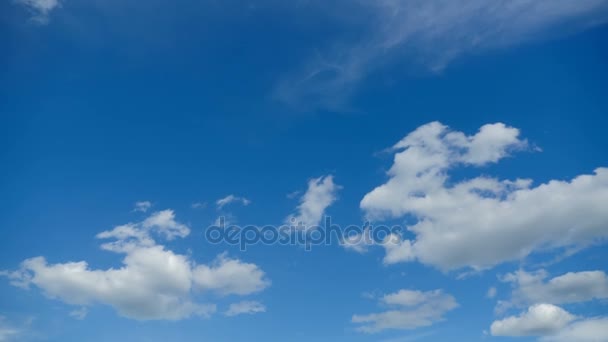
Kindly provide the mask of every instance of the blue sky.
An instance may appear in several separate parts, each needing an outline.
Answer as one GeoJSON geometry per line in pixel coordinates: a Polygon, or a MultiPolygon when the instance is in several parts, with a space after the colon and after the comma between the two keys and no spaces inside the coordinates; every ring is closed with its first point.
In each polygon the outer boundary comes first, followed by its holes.
{"type": "Polygon", "coordinates": [[[333,1],[150,1],[14,0],[0,3],[0,239],[0,341],[608,341],[606,239],[608,235],[607,70],[608,2],[602,0],[560,1],[333,1]],[[361,233],[327,245],[254,244],[243,251],[238,246],[207,241],[205,231],[221,216],[237,226],[283,225],[292,219],[304,225],[295,235],[321,230],[326,216],[342,228],[355,224],[361,233]],[[402,226],[400,231],[380,239],[365,239],[364,223],[402,226]]]}

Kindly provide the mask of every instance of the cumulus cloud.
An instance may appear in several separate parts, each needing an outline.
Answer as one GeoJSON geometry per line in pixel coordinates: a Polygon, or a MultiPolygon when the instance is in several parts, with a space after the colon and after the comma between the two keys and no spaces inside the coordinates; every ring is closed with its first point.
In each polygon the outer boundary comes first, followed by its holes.
{"type": "Polygon", "coordinates": [[[569,181],[552,180],[533,188],[529,179],[502,180],[483,176],[457,181],[451,180],[448,173],[457,167],[477,167],[497,162],[514,151],[526,148],[527,143],[519,137],[519,130],[500,123],[483,125],[476,134],[468,136],[461,132],[453,131],[439,122],[432,122],[418,128],[393,146],[394,162],[388,172],[388,181],[365,195],[359,206],[372,221],[411,216],[418,220],[407,229],[416,237],[408,240],[401,236],[390,236],[384,245],[386,249],[385,264],[416,260],[446,270],[470,267],[477,269],[488,268],[505,261],[521,259],[536,251],[569,246],[583,246],[605,239],[608,234],[605,224],[608,220],[608,213],[602,204],[608,202],[608,168],[598,168],[592,175],[580,175],[569,181]]]}
{"type": "Polygon", "coordinates": [[[528,0],[506,1],[463,0],[438,0],[434,1],[418,0],[362,0],[358,1],[337,2],[337,11],[352,13],[365,13],[356,24],[360,39],[353,41],[335,42],[335,46],[327,51],[321,51],[314,60],[308,61],[302,69],[284,80],[277,86],[276,94],[279,99],[291,104],[303,105],[314,102],[323,107],[339,106],[341,101],[351,93],[359,82],[376,69],[388,63],[399,61],[422,66],[436,72],[442,70],[453,60],[463,55],[475,54],[487,50],[507,47],[546,37],[566,34],[604,23],[608,20],[608,2],[601,0],[587,0],[575,1],[565,0],[543,1],[528,0]]]}
{"type": "Polygon", "coordinates": [[[397,292],[383,296],[379,301],[392,309],[379,313],[375,313],[364,315],[354,315],[351,322],[361,324],[356,330],[367,333],[374,333],[388,329],[398,329],[405,330],[428,326],[442,320],[445,313],[454,309],[458,306],[456,300],[450,295],[445,293],[441,290],[426,291],[408,290],[404,289],[397,292]]]}
{"type": "Polygon", "coordinates": [[[13,0],[18,4],[25,6],[33,15],[32,20],[41,24],[46,24],[49,19],[50,12],[57,8],[61,6],[60,0],[13,0]]]}
{"type": "Polygon", "coordinates": [[[103,249],[124,255],[121,268],[94,269],[85,261],[50,264],[44,257],[36,257],[22,261],[20,269],[7,274],[13,285],[25,288],[38,287],[50,298],[60,300],[68,304],[85,308],[97,303],[112,306],[121,316],[141,320],[176,320],[196,315],[207,316],[215,311],[215,304],[199,303],[196,299],[196,295],[202,292],[211,292],[220,295],[244,295],[261,290],[270,284],[264,273],[258,266],[229,258],[223,253],[211,265],[198,264],[187,255],[178,254],[157,243],[155,238],[170,239],[187,236],[190,231],[187,226],[176,221],[172,209],[154,213],[141,222],[122,225],[96,235],[100,239],[113,239],[114,241],[102,244],[103,249]]]}
{"type": "Polygon", "coordinates": [[[341,187],[333,182],[333,176],[329,175],[313,179],[308,182],[308,188],[304,195],[300,198],[300,204],[297,208],[297,212],[291,215],[286,218],[286,224],[301,225],[306,229],[314,227],[320,224],[326,209],[335,202],[337,192],[341,187]]]}
{"type": "Polygon", "coordinates": [[[223,209],[226,205],[234,203],[240,203],[245,206],[249,205],[252,202],[248,199],[243,197],[239,197],[232,194],[230,194],[223,198],[219,199],[216,201],[216,205],[218,209],[219,210],[223,209]]]}
{"type": "Polygon", "coordinates": [[[608,298],[608,276],[602,271],[593,271],[571,272],[549,279],[548,274],[545,270],[540,270],[535,272],[529,273],[522,270],[505,275],[502,280],[510,283],[515,287],[513,291],[512,300],[513,304],[518,306],[539,303],[561,304],[585,302],[593,300],[608,298]]]}
{"type": "Polygon", "coordinates": [[[525,312],[517,316],[511,316],[504,319],[493,322],[491,326],[491,334],[494,336],[542,336],[555,334],[565,328],[568,324],[577,318],[559,307],[549,304],[538,304],[531,307],[525,312]]]}
{"type": "Polygon", "coordinates": [[[266,307],[262,303],[255,301],[241,301],[243,302],[234,303],[230,305],[228,309],[225,313],[225,315],[230,317],[242,314],[252,314],[266,312],[266,307]]]}
{"type": "Polygon", "coordinates": [[[494,321],[491,326],[491,334],[494,336],[506,336],[515,337],[534,336],[539,338],[539,341],[548,342],[563,342],[567,341],[588,342],[602,342],[608,340],[608,318],[602,317],[596,317],[586,318],[578,317],[557,306],[550,304],[537,304],[528,308],[528,310],[516,316],[511,316],[501,320],[494,321]]]}
{"type": "Polygon", "coordinates": [[[152,207],[152,203],[149,201],[139,201],[135,203],[133,211],[138,212],[146,212],[152,207]]]}

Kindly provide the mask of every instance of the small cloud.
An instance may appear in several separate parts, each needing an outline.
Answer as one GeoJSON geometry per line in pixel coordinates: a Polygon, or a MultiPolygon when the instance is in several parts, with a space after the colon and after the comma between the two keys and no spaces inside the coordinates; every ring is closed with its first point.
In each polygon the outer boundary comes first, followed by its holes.
{"type": "Polygon", "coordinates": [[[337,197],[337,193],[342,187],[334,183],[332,175],[329,175],[309,180],[307,191],[301,196],[299,205],[295,213],[288,216],[285,220],[286,224],[296,225],[300,225],[307,229],[318,226],[320,224],[326,209],[336,201],[337,197]]]}
{"type": "Polygon", "coordinates": [[[228,310],[225,312],[225,316],[229,316],[230,317],[242,314],[253,314],[257,313],[266,312],[266,307],[262,303],[255,301],[243,301],[238,303],[234,303],[230,305],[228,310]]]}
{"type": "Polygon", "coordinates": [[[250,200],[244,197],[239,197],[232,194],[229,195],[216,201],[217,209],[220,210],[225,206],[232,203],[240,203],[245,206],[247,206],[252,203],[251,202],[250,200]]]}
{"type": "Polygon", "coordinates": [[[78,320],[83,320],[88,314],[88,310],[86,307],[82,307],[82,308],[74,310],[69,313],[70,316],[78,320]]]}
{"type": "Polygon", "coordinates": [[[136,212],[146,212],[152,207],[152,203],[149,201],[139,201],[135,203],[133,211],[136,212]]]}
{"type": "Polygon", "coordinates": [[[490,287],[487,292],[486,297],[491,299],[495,297],[497,293],[497,289],[494,287],[490,287]]]}
{"type": "Polygon", "coordinates": [[[444,320],[444,314],[459,306],[454,297],[440,290],[434,290],[425,292],[414,290],[403,289],[395,293],[385,295],[379,299],[379,303],[390,308],[386,311],[362,315],[353,315],[352,322],[359,325],[356,329],[361,332],[368,333],[376,333],[387,329],[408,330],[430,326],[435,323],[444,320]]]}
{"type": "Polygon", "coordinates": [[[207,207],[207,202],[196,202],[191,205],[192,210],[193,209],[203,209],[207,207]]]}

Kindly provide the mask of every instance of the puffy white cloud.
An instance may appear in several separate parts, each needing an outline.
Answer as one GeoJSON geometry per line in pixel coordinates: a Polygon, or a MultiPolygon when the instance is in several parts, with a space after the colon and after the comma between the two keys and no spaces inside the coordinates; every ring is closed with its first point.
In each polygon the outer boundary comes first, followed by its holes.
{"type": "Polygon", "coordinates": [[[535,251],[568,246],[584,246],[608,237],[605,227],[608,216],[603,204],[608,202],[608,168],[598,168],[593,175],[580,175],[569,181],[553,180],[532,188],[530,179],[502,180],[482,176],[456,182],[449,179],[449,171],[460,166],[475,167],[497,162],[512,151],[524,148],[527,143],[519,138],[519,130],[500,123],[485,125],[474,135],[468,136],[461,132],[451,131],[439,122],[432,122],[418,128],[393,146],[394,162],[388,173],[388,181],[365,195],[360,206],[370,220],[381,220],[412,215],[418,222],[407,228],[416,236],[411,241],[394,235],[384,245],[387,251],[384,263],[392,263],[415,260],[446,270],[469,266],[478,269],[488,268],[505,261],[520,259],[535,251]]]}
{"type": "Polygon", "coordinates": [[[98,303],[112,306],[119,314],[125,317],[141,320],[163,319],[176,320],[196,315],[207,316],[215,311],[215,304],[199,303],[194,299],[199,291],[212,291],[221,295],[243,295],[261,290],[269,285],[264,273],[255,265],[228,258],[225,254],[221,254],[210,266],[196,263],[187,255],[178,254],[156,243],[152,234],[156,234],[165,239],[188,236],[190,229],[175,220],[173,211],[165,210],[153,214],[141,222],[118,226],[111,230],[100,233],[97,237],[101,239],[115,239],[115,241],[103,244],[103,249],[125,255],[120,268],[92,269],[86,261],[49,264],[44,257],[36,257],[23,261],[19,270],[9,273],[8,277],[13,285],[28,288],[33,285],[41,289],[47,296],[75,306],[85,307],[98,303]]]}
{"type": "Polygon", "coordinates": [[[301,223],[305,230],[319,225],[327,208],[337,199],[336,194],[341,187],[333,182],[333,176],[329,175],[313,179],[308,182],[308,188],[305,194],[301,197],[300,204],[297,208],[297,213],[287,217],[286,224],[293,224],[297,225],[301,223]]]}
{"type": "Polygon", "coordinates": [[[525,312],[517,316],[511,316],[502,320],[494,321],[491,326],[491,334],[494,336],[543,336],[557,333],[566,327],[571,322],[577,318],[559,307],[549,304],[537,304],[532,306],[525,312]]]}
{"type": "Polygon", "coordinates": [[[153,213],[143,221],[138,223],[130,223],[118,226],[109,231],[104,231],[96,235],[98,239],[115,239],[115,241],[102,244],[103,249],[116,252],[125,252],[142,247],[150,247],[156,244],[152,234],[160,235],[168,240],[172,240],[177,237],[183,238],[189,235],[190,229],[185,225],[176,221],[174,211],[169,209],[153,213]]]}
{"type": "Polygon", "coordinates": [[[392,310],[364,315],[354,315],[351,322],[361,324],[356,330],[367,333],[373,333],[388,329],[400,329],[404,330],[413,329],[420,327],[429,326],[443,319],[444,314],[458,306],[456,300],[450,295],[445,293],[441,290],[435,290],[426,292],[411,290],[401,290],[395,293],[386,295],[380,299],[381,303],[391,307],[392,310]]]}
{"type": "Polygon", "coordinates": [[[280,83],[276,91],[277,97],[285,102],[298,105],[306,105],[312,102],[321,107],[331,107],[340,106],[342,101],[352,93],[358,83],[374,70],[394,61],[406,61],[410,64],[421,65],[435,71],[440,71],[459,56],[477,53],[490,49],[502,48],[518,44],[549,35],[566,34],[604,23],[608,20],[608,4],[602,0],[560,0],[546,1],[524,0],[513,1],[447,0],[430,1],[418,0],[362,0],[354,1],[336,2],[336,12],[349,13],[349,22],[353,22],[352,18],[361,18],[355,24],[360,37],[359,41],[336,42],[334,47],[316,54],[317,58],[307,62],[303,68],[280,83]],[[354,15],[361,12],[366,14],[360,16],[354,15]]]}
{"type": "Polygon", "coordinates": [[[230,194],[223,198],[217,200],[216,203],[218,210],[221,210],[225,206],[232,203],[240,203],[245,206],[249,205],[252,202],[248,199],[243,197],[239,197],[232,194],[230,194]]]}
{"type": "Polygon", "coordinates": [[[512,298],[513,305],[526,305],[540,303],[562,304],[584,302],[599,299],[604,299],[608,298],[608,276],[602,271],[593,271],[571,272],[547,280],[548,275],[546,271],[542,270],[531,273],[520,270],[513,273],[509,273],[502,278],[503,281],[512,283],[514,287],[512,298]]]}
{"type": "Polygon", "coordinates": [[[583,320],[577,321],[573,323],[551,336],[542,337],[540,341],[547,342],[570,342],[574,341],[579,342],[601,342],[608,341],[608,318],[589,318],[583,320]]]}
{"type": "Polygon", "coordinates": [[[138,212],[146,212],[152,207],[152,203],[149,201],[139,201],[135,203],[133,211],[138,212]]]}
{"type": "Polygon", "coordinates": [[[47,23],[50,12],[56,8],[61,6],[60,0],[14,0],[18,3],[26,7],[31,11],[33,15],[32,19],[37,22],[41,24],[47,23]]]}
{"type": "Polygon", "coordinates": [[[266,312],[266,307],[262,303],[255,301],[241,301],[243,302],[234,303],[230,305],[228,309],[225,313],[226,316],[234,316],[242,314],[253,314],[257,313],[266,312]]]}

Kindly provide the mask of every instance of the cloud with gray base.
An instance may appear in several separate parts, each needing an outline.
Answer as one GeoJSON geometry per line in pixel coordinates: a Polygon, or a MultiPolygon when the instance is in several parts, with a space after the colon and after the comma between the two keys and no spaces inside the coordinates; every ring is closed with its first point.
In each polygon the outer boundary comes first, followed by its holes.
{"type": "Polygon", "coordinates": [[[568,342],[572,341],[583,342],[600,342],[608,340],[608,317],[592,317],[590,318],[578,317],[559,307],[551,304],[537,304],[528,308],[527,311],[515,316],[510,316],[492,323],[490,330],[493,336],[522,337],[537,337],[540,342],[568,342]]]}
{"type": "Polygon", "coordinates": [[[138,320],[177,320],[195,316],[207,317],[217,310],[215,304],[198,302],[197,295],[203,293],[214,294],[218,296],[243,296],[264,290],[270,283],[265,274],[257,265],[232,258],[224,253],[219,255],[210,264],[199,264],[188,255],[175,253],[157,242],[161,239],[168,240],[186,237],[190,232],[189,227],[177,221],[173,210],[164,210],[152,214],[141,222],[124,224],[98,234],[97,239],[112,241],[101,244],[103,250],[123,255],[122,266],[105,269],[94,269],[85,261],[58,263],[50,263],[42,256],[31,258],[22,262],[18,270],[4,273],[12,285],[27,289],[38,287],[46,296],[81,308],[71,313],[74,318],[85,317],[87,308],[97,304],[112,306],[121,316],[138,320]]]}
{"type": "Polygon", "coordinates": [[[367,218],[374,222],[413,216],[417,221],[407,227],[414,239],[394,234],[387,237],[383,244],[386,251],[384,264],[418,261],[447,271],[467,267],[478,270],[490,268],[503,262],[523,259],[532,253],[575,246],[580,248],[604,241],[608,236],[606,225],[608,214],[604,204],[608,202],[608,168],[598,168],[591,174],[579,175],[570,180],[552,180],[534,187],[528,178],[502,179],[484,176],[455,180],[449,177],[455,168],[468,168],[474,171],[480,167],[493,164],[528,146],[517,128],[498,123],[484,125],[474,135],[452,130],[437,121],[416,128],[391,148],[394,155],[393,163],[387,173],[387,180],[364,196],[359,205],[367,218]]]}

